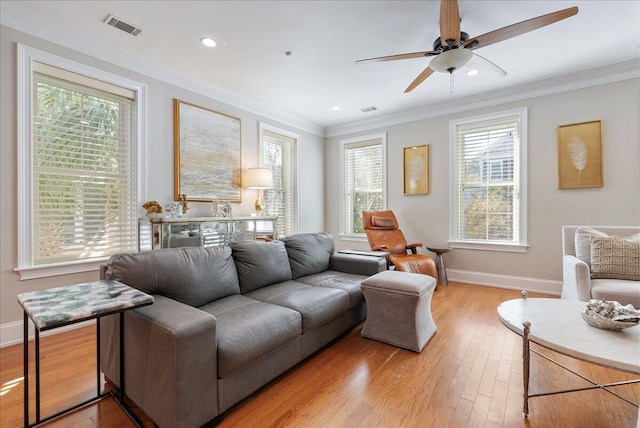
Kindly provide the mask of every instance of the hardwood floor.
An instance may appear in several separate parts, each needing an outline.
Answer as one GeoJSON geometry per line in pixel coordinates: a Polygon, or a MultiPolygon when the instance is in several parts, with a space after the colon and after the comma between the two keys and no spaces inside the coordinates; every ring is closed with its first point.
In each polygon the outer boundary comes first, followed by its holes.
{"type": "MultiPolygon", "coordinates": [[[[586,427],[636,427],[638,409],[601,390],[531,398],[529,419],[522,418],[522,381],[521,338],[508,330],[497,320],[496,307],[502,301],[520,297],[517,291],[452,283],[434,292],[432,308],[438,331],[420,355],[360,337],[360,326],[278,378],[227,412],[219,427],[586,427]]],[[[88,327],[43,338],[41,343],[42,397],[43,416],[88,398],[95,392],[95,328],[88,327]]],[[[0,349],[0,427],[23,426],[22,344],[0,349]]],[[[46,427],[130,427],[134,426],[112,399],[106,399],[49,423],[46,427]]],[[[586,386],[586,382],[537,356],[532,356],[531,392],[586,386]]],[[[566,365],[597,381],[608,382],[632,379],[637,376],[578,361],[544,350],[566,365]]],[[[640,401],[640,384],[616,387],[617,392],[635,402],[640,401]]],[[[137,410],[146,427],[154,424],[137,410]]]]}

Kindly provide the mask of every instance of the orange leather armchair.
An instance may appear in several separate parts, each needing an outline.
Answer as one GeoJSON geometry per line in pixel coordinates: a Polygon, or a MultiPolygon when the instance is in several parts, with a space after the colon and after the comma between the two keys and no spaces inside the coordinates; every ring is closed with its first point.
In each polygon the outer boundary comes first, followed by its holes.
{"type": "Polygon", "coordinates": [[[431,276],[437,280],[438,276],[436,266],[434,260],[428,255],[417,254],[417,247],[422,246],[422,243],[414,243],[408,244],[402,232],[398,227],[398,223],[393,211],[389,210],[383,211],[362,211],[363,225],[372,251],[386,251],[390,253],[389,258],[389,262],[395,266],[396,270],[401,271],[424,274],[431,276]]]}

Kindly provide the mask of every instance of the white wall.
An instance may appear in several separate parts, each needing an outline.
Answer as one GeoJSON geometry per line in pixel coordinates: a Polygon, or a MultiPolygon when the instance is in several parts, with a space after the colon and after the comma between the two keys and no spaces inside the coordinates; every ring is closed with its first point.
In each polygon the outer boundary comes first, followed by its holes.
{"type": "MultiPolygon", "coordinates": [[[[339,139],[383,131],[387,131],[388,208],[394,210],[407,240],[412,242],[439,243],[447,241],[449,232],[449,199],[450,179],[449,120],[528,106],[528,240],[530,246],[525,254],[457,249],[445,256],[450,279],[456,279],[516,288],[526,287],[559,294],[562,275],[561,225],[569,224],[618,225],[640,225],[640,109],[639,78],[617,82],[478,109],[353,133],[328,138],[325,147],[326,170],[325,179],[327,195],[339,195],[339,139]],[[561,190],[557,188],[557,125],[603,119],[604,137],[604,188],[561,190]],[[402,160],[403,147],[430,143],[430,195],[403,196],[402,160]]],[[[326,202],[326,229],[339,236],[339,196],[328,196],[326,202]]],[[[368,249],[367,242],[338,241],[336,247],[368,249]]]]}
{"type": "MultiPolygon", "coordinates": [[[[14,270],[17,265],[17,194],[16,105],[16,45],[20,43],[133,79],[147,85],[147,104],[146,108],[147,132],[145,167],[146,171],[145,187],[142,191],[141,201],[154,199],[162,204],[173,200],[173,97],[231,115],[241,119],[242,169],[258,166],[258,122],[262,121],[300,135],[299,156],[301,167],[300,182],[300,212],[299,231],[304,232],[314,232],[324,230],[323,137],[218,101],[204,94],[194,92],[62,47],[1,25],[0,30],[0,124],[0,198],[3,208],[0,213],[0,346],[21,339],[22,312],[16,299],[18,293],[89,281],[98,279],[98,272],[93,272],[22,281],[14,270]]],[[[243,190],[243,204],[233,204],[234,215],[249,214],[254,211],[253,205],[256,195],[255,191],[243,190]]],[[[188,216],[211,215],[211,203],[191,203],[188,216]]],[[[140,207],[140,216],[145,211],[140,207]]]]}

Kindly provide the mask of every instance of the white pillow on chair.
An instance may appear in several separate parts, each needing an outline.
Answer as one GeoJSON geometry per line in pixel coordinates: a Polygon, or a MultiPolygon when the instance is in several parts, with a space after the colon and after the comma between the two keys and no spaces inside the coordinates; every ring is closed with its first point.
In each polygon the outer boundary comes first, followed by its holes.
{"type": "Polygon", "coordinates": [[[576,257],[590,266],[591,264],[591,237],[594,236],[606,237],[609,236],[608,234],[588,227],[578,227],[575,232],[575,245],[576,257]]]}

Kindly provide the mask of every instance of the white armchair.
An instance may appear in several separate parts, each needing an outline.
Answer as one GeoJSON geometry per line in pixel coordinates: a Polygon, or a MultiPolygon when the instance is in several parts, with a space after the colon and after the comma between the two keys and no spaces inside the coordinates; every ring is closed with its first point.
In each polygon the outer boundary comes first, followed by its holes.
{"type": "MultiPolygon", "coordinates": [[[[580,227],[587,227],[607,235],[626,237],[640,233],[640,227],[630,226],[562,226],[563,254],[563,277],[562,298],[575,300],[586,301],[593,299],[615,300],[624,305],[631,304],[636,308],[640,308],[640,281],[617,279],[592,279],[589,263],[577,257],[576,246],[576,230],[580,227]]],[[[579,253],[584,252],[584,248],[578,248],[578,254],[585,260],[585,256],[579,253]]],[[[588,246],[589,238],[587,234],[584,245],[588,246]]],[[[581,234],[583,240],[585,235],[581,234]]]]}

